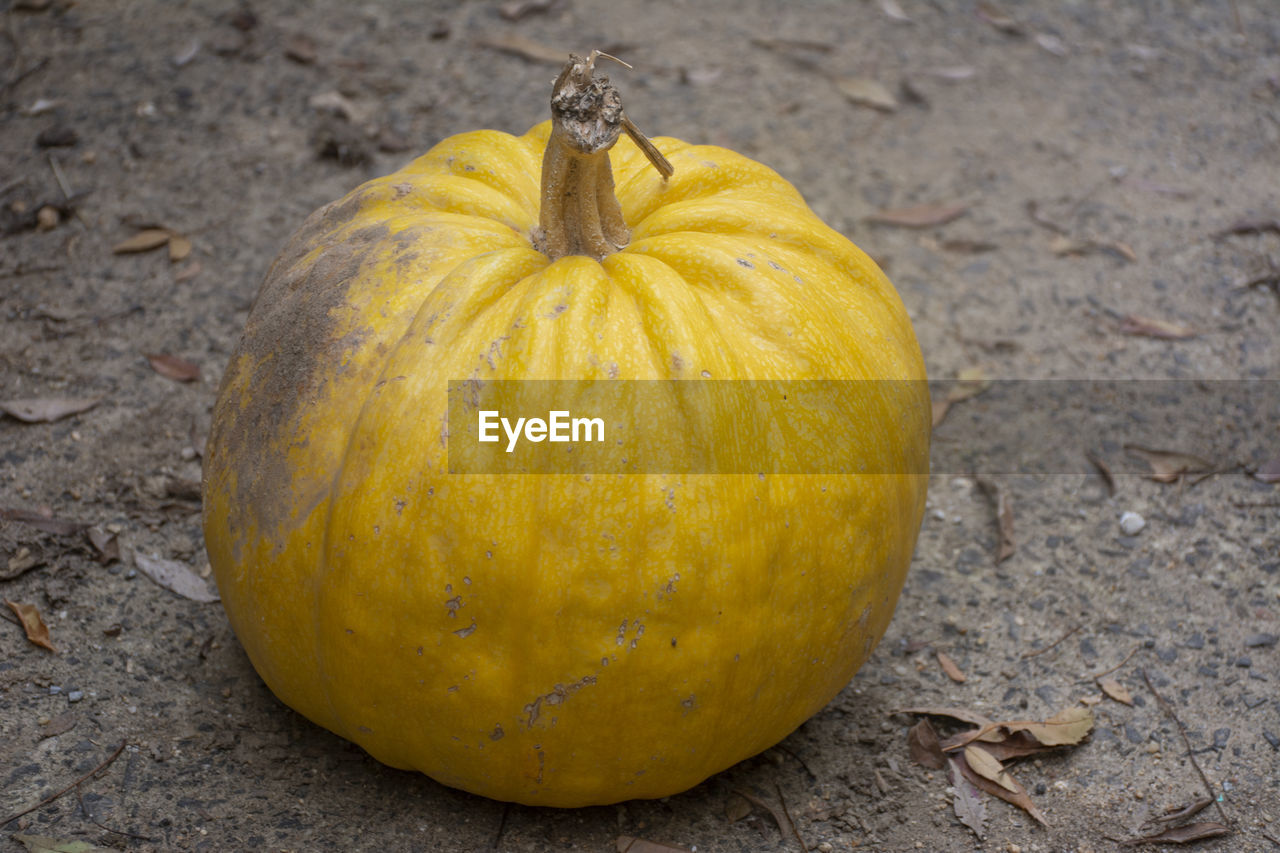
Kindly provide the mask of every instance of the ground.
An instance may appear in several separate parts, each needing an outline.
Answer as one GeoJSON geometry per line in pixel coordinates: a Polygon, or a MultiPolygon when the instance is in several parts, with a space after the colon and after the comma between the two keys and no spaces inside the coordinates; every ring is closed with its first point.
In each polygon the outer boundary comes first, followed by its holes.
{"type": "Polygon", "coordinates": [[[5,850],[32,834],[132,850],[610,850],[621,835],[708,851],[798,849],[762,808],[737,820],[738,789],[787,807],[804,842],[816,849],[1102,851],[1150,829],[1147,818],[1211,792],[1221,802],[1196,819],[1228,823],[1233,835],[1196,844],[1213,851],[1280,850],[1280,497],[1274,484],[1280,408],[1244,425],[1215,407],[1224,381],[1280,378],[1280,314],[1274,263],[1280,252],[1280,19],[1269,0],[1201,2],[696,2],[420,3],[7,0],[1,43],[0,401],[85,397],[97,406],[49,423],[0,416],[0,507],[95,526],[101,548],[122,553],[111,561],[75,526],[0,520],[0,595],[41,612],[57,653],[30,644],[9,608],[0,640],[0,820],[37,804],[124,749],[97,777],[3,826],[5,850]],[[200,453],[220,376],[268,264],[307,213],[453,133],[484,127],[519,133],[544,117],[555,65],[538,56],[538,45],[556,54],[602,47],[635,65],[612,70],[633,118],[646,132],[727,146],[769,164],[794,184],[822,217],[884,264],[911,313],[931,377],[976,370],[999,379],[1166,380],[1189,395],[1184,420],[1211,426],[1195,440],[1133,410],[1107,435],[1028,433],[1016,412],[1003,424],[1028,455],[1070,444],[1069,461],[1047,476],[1013,463],[974,471],[955,461],[965,418],[983,414],[984,396],[958,402],[936,433],[935,472],[912,571],[888,635],[851,685],[780,745],[670,799],[564,811],[505,806],[387,768],[278,703],[255,675],[218,605],[177,596],[138,570],[154,557],[207,573],[199,520],[200,453]],[[991,798],[982,841],[956,819],[945,774],[911,762],[904,706],[960,706],[998,719],[1039,718],[1089,700],[1097,724],[1089,740],[1015,768],[1049,826],[991,798]],[[1213,472],[1163,483],[1144,476],[1123,443],[1207,456],[1213,472]],[[149,225],[173,230],[167,251],[112,252],[149,225]],[[875,214],[919,205],[924,228],[873,222],[875,214]],[[1105,698],[1094,676],[1111,669],[1133,704],[1105,698]],[[988,485],[1002,493],[1012,524],[1000,528],[988,485]],[[1084,451],[1114,468],[1114,493],[1084,451]],[[959,683],[943,672],[940,651],[968,678],[959,683]],[[1140,532],[1120,528],[1125,511],[1145,518],[1140,532]],[[1013,553],[998,562],[1002,533],[1012,533],[1013,553]]]}

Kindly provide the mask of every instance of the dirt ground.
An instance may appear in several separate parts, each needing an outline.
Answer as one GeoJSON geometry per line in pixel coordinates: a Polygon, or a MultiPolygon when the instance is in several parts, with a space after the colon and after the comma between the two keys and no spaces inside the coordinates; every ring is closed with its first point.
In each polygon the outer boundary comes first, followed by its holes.
{"type": "MultiPolygon", "coordinates": [[[[48,423],[0,416],[0,507],[36,514],[37,524],[0,519],[0,596],[37,607],[49,626],[56,654],[30,644],[9,608],[0,627],[0,820],[42,802],[124,749],[96,778],[3,826],[0,849],[22,849],[14,834],[41,835],[128,850],[611,850],[622,835],[707,851],[798,850],[764,809],[734,821],[738,789],[786,807],[811,850],[1102,851],[1153,829],[1149,818],[1211,792],[1220,801],[1195,819],[1228,823],[1234,834],[1194,845],[1209,851],[1280,851],[1280,502],[1264,463],[1280,454],[1280,411],[1269,409],[1257,438],[1269,458],[1216,458],[1214,448],[1178,446],[1134,413],[1135,432],[1081,450],[1077,470],[1045,476],[989,471],[1012,513],[1013,554],[997,564],[1001,536],[991,498],[965,469],[936,470],[913,568],[892,626],[873,658],[833,702],[780,745],[676,797],[571,812],[501,805],[383,766],[279,704],[257,678],[220,609],[162,589],[141,568],[160,558],[206,573],[199,519],[200,450],[219,378],[268,263],[308,212],[453,133],[484,127],[519,133],[546,116],[552,55],[601,47],[635,64],[613,72],[632,118],[649,133],[723,145],[770,164],[796,185],[818,213],[884,264],[912,315],[933,378],[978,368],[997,379],[1280,379],[1280,19],[1271,0],[1036,2],[650,2],[481,3],[191,0],[6,0],[0,44],[0,399],[98,399],[94,408],[48,423]],[[1014,772],[1049,823],[1042,828],[1018,808],[988,797],[984,840],[957,821],[946,776],[911,762],[903,706],[956,706],[1001,719],[1044,718],[1084,700],[1091,701],[1097,727],[1086,743],[1020,764],[1014,772]],[[1168,483],[1117,473],[1113,495],[1082,451],[1121,461],[1124,441],[1211,456],[1215,474],[1168,483]],[[917,229],[874,223],[873,213],[924,204],[926,221],[964,204],[963,216],[917,229]],[[153,251],[112,253],[149,225],[173,230],[153,251]],[[1110,669],[1133,703],[1103,697],[1094,676],[1110,669]],[[944,652],[968,680],[949,679],[936,654],[944,652]],[[1146,519],[1139,533],[1121,530],[1124,511],[1146,519]]],[[[979,413],[982,397],[955,405],[979,413]]]]}

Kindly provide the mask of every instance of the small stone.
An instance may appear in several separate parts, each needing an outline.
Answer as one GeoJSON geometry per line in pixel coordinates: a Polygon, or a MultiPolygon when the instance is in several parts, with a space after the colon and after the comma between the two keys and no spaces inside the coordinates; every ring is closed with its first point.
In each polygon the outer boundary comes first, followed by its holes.
{"type": "Polygon", "coordinates": [[[1276,645],[1279,638],[1277,635],[1268,633],[1258,633],[1247,636],[1244,641],[1245,648],[1250,648],[1271,647],[1276,645]]]}
{"type": "Polygon", "coordinates": [[[59,685],[51,685],[49,688],[49,693],[52,695],[57,695],[62,693],[63,688],[59,685]]]}
{"type": "Polygon", "coordinates": [[[38,210],[37,215],[37,230],[42,231],[49,231],[56,227],[60,223],[61,217],[58,209],[50,205],[45,205],[38,210]]]}
{"type": "Polygon", "coordinates": [[[68,701],[72,703],[76,703],[82,700],[84,696],[83,690],[70,690],[67,695],[68,701]]]}
{"type": "Polygon", "coordinates": [[[1146,523],[1144,518],[1140,514],[1130,511],[1126,511],[1121,515],[1119,523],[1122,531],[1128,536],[1134,536],[1144,528],[1146,523]]]}
{"type": "Polygon", "coordinates": [[[1246,655],[1240,655],[1234,662],[1234,666],[1242,668],[1249,668],[1253,665],[1250,656],[1246,655]]]}

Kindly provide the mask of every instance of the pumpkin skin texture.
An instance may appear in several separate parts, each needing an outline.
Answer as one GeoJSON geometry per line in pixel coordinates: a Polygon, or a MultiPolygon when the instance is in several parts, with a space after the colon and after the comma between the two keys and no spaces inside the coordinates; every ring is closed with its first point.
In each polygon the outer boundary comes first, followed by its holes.
{"type": "Polygon", "coordinates": [[[418,770],[446,784],[501,800],[556,807],[668,796],[776,743],[829,701],[851,678],[888,626],[912,553],[924,505],[930,422],[924,367],[908,317],[888,279],[861,251],[817,219],[794,189],[770,169],[724,149],[655,139],[676,170],[665,182],[626,137],[609,154],[631,244],[601,260],[572,255],[553,262],[530,245],[539,216],[539,170],[551,123],[519,137],[485,130],[449,138],[398,172],[369,182],[312,215],[272,266],[223,379],[206,454],[204,523],[207,547],[227,615],[255,668],[279,699],[393,767],[418,770]],[[859,443],[880,470],[914,473],[862,475],[449,475],[444,433],[449,379],[696,379],[897,379],[879,396],[829,440],[859,443]]]}

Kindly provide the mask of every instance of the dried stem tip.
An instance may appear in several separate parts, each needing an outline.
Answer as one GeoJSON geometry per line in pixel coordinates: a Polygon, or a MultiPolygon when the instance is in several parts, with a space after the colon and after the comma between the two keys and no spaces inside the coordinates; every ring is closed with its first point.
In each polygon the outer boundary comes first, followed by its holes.
{"type": "Polygon", "coordinates": [[[624,130],[639,144],[665,178],[672,173],[666,160],[624,115],[618,92],[606,78],[594,76],[596,58],[607,55],[594,50],[588,58],[572,56],[555,82],[551,102],[553,125],[543,160],[540,223],[534,235],[535,246],[553,260],[575,253],[600,259],[626,245],[631,236],[614,193],[614,183],[607,153],[624,130]]]}

